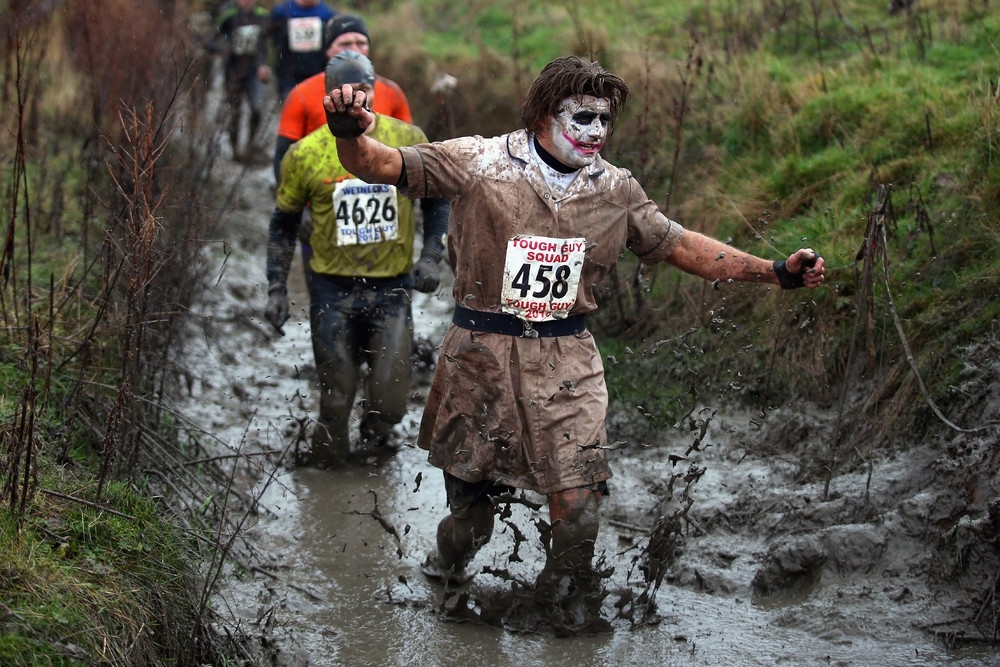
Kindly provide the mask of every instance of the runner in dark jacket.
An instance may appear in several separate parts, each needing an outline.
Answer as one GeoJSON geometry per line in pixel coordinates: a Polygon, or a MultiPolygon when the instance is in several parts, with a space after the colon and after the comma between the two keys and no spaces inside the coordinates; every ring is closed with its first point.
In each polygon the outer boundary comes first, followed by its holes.
{"type": "Polygon", "coordinates": [[[271,33],[276,52],[276,70],[279,98],[283,100],[291,89],[298,83],[313,75],[323,71],[328,59],[323,47],[324,24],[337,13],[335,9],[320,0],[286,0],[273,8],[271,15],[272,28],[271,33]]]}
{"type": "Polygon", "coordinates": [[[257,0],[237,0],[234,4],[228,6],[221,11],[217,23],[217,35],[213,43],[213,51],[225,52],[224,75],[226,98],[229,109],[228,127],[234,159],[239,159],[249,152],[239,150],[239,134],[242,100],[246,99],[249,110],[249,132],[247,146],[249,150],[260,124],[264,100],[264,84],[270,79],[271,71],[266,61],[267,51],[267,35],[270,23],[268,10],[258,5],[257,0]]]}

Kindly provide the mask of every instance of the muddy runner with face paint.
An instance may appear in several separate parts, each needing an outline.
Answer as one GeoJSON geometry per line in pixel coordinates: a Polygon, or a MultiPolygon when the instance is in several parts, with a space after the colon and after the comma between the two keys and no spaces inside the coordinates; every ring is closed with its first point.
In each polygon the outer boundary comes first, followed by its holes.
{"type": "MultiPolygon", "coordinates": [[[[597,506],[609,478],[604,423],[608,402],[600,353],[586,326],[586,314],[597,308],[594,288],[614,267],[624,247],[646,264],[665,262],[708,280],[737,280],[784,287],[818,287],[824,279],[824,261],[810,249],[800,249],[784,262],[760,259],[666,219],[629,172],[606,161],[599,155],[629,94],[625,82],[596,63],[569,56],[547,64],[530,88],[521,115],[524,129],[494,138],[468,137],[392,150],[368,137],[338,137],[337,148],[343,163],[367,182],[395,184],[412,196],[448,198],[453,204],[447,251],[454,273],[455,318],[446,335],[421,424],[419,445],[429,451],[429,462],[445,471],[451,514],[442,520],[437,533],[437,552],[428,555],[426,573],[460,576],[476,551],[491,538],[495,495],[507,485],[547,494],[553,526],[546,542],[547,559],[537,585],[554,604],[556,622],[571,625],[586,622],[573,606],[587,598],[601,575],[591,568],[599,522],[597,506]]],[[[332,131],[345,114],[366,129],[372,121],[362,93],[345,86],[332,90],[324,102],[332,131]]]]}

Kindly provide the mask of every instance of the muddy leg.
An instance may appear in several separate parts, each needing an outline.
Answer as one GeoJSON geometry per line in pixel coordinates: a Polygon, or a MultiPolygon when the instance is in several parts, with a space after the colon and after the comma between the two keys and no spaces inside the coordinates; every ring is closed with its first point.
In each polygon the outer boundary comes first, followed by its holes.
{"type": "Polygon", "coordinates": [[[366,411],[361,429],[363,444],[370,448],[392,445],[390,441],[394,425],[400,423],[405,415],[409,398],[413,336],[413,327],[409,296],[403,289],[380,293],[377,297],[377,315],[372,317],[370,324],[371,332],[365,347],[369,351],[367,357],[369,368],[366,384],[366,411]]]}
{"type": "Polygon", "coordinates": [[[353,294],[332,280],[315,278],[314,295],[310,302],[310,319],[313,349],[320,384],[319,413],[313,439],[313,455],[316,464],[325,467],[340,465],[347,459],[350,452],[349,420],[356,392],[359,373],[359,359],[355,332],[356,324],[352,315],[353,294]]]}
{"type": "Polygon", "coordinates": [[[452,570],[456,573],[461,573],[480,549],[491,539],[493,528],[493,506],[479,506],[470,508],[465,517],[458,517],[454,514],[449,514],[439,523],[437,531],[438,561],[444,570],[452,570]]]}
{"type": "Polygon", "coordinates": [[[563,576],[571,576],[576,573],[589,571],[591,567],[599,525],[598,505],[601,496],[599,492],[584,488],[575,488],[549,495],[549,503],[552,532],[551,546],[547,554],[546,563],[538,579],[539,584],[557,583],[563,576]]]}
{"type": "Polygon", "coordinates": [[[575,488],[549,495],[551,526],[551,543],[547,551],[546,563],[536,581],[536,589],[539,602],[553,609],[553,624],[577,626],[587,623],[589,618],[598,615],[602,598],[600,586],[601,575],[593,570],[593,560],[599,527],[599,509],[600,492],[585,488],[575,488]],[[587,604],[592,600],[596,605],[587,604]]]}
{"type": "Polygon", "coordinates": [[[255,153],[259,150],[257,134],[261,123],[263,107],[264,107],[264,84],[255,77],[251,77],[246,85],[246,96],[250,114],[249,121],[249,132],[246,151],[248,155],[255,153]]]}
{"type": "Polygon", "coordinates": [[[464,570],[476,554],[492,537],[495,508],[488,495],[494,488],[489,482],[469,483],[445,473],[445,481],[451,513],[439,522],[436,536],[437,550],[429,555],[422,568],[425,574],[434,578],[460,583],[470,578],[464,570]]]}
{"type": "Polygon", "coordinates": [[[239,144],[240,111],[241,109],[241,93],[238,79],[234,77],[226,79],[225,83],[226,103],[228,107],[228,114],[227,121],[229,137],[234,160],[238,160],[240,155],[239,144]]]}
{"type": "Polygon", "coordinates": [[[259,109],[251,109],[249,121],[249,128],[247,153],[248,152],[257,150],[256,140],[261,121],[261,113],[259,109]]]}
{"type": "Polygon", "coordinates": [[[316,464],[322,467],[340,466],[348,459],[351,447],[349,431],[349,419],[353,405],[355,385],[357,378],[356,368],[349,361],[341,366],[327,363],[319,367],[320,389],[319,414],[312,442],[312,451],[316,464]]]}
{"type": "Polygon", "coordinates": [[[233,157],[233,160],[239,160],[241,156],[239,145],[239,126],[240,122],[239,113],[239,107],[236,105],[231,105],[229,115],[228,123],[229,131],[228,129],[230,143],[233,157]]]}

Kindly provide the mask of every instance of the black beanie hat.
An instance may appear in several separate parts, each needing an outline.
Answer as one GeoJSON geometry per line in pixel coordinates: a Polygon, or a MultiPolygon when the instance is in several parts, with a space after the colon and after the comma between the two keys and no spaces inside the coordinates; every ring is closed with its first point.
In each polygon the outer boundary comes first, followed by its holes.
{"type": "Polygon", "coordinates": [[[338,14],[326,22],[324,30],[324,50],[328,48],[338,37],[346,33],[354,32],[362,34],[366,37],[370,37],[365,22],[359,17],[354,15],[344,14],[338,14]]]}
{"type": "Polygon", "coordinates": [[[345,50],[332,57],[328,62],[325,69],[326,85],[327,90],[338,88],[344,84],[374,84],[376,79],[375,72],[369,59],[361,54],[351,50],[345,50]]]}

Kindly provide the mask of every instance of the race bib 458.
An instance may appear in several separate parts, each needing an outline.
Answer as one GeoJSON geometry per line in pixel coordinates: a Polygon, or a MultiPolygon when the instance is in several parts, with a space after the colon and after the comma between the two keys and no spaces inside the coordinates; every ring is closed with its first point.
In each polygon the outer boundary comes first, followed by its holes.
{"type": "Polygon", "coordinates": [[[575,302],[585,256],[586,242],[584,238],[563,239],[529,235],[519,235],[509,239],[506,254],[501,309],[505,312],[529,321],[544,321],[566,317],[575,302]]]}

